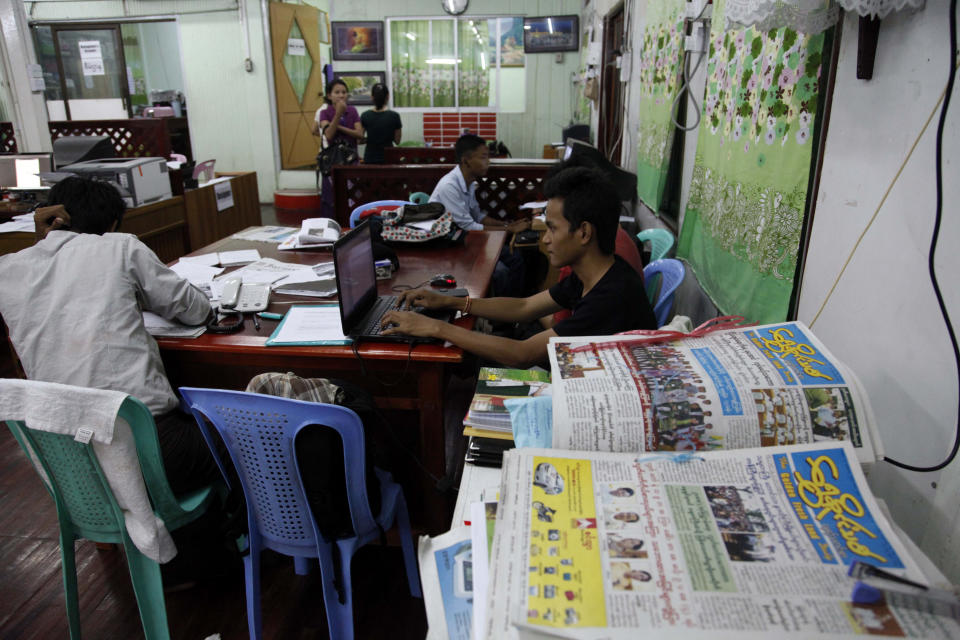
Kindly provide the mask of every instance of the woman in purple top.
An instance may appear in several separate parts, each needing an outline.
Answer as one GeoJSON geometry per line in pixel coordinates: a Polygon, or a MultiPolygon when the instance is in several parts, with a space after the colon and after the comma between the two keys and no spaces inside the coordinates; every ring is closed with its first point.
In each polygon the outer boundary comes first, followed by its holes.
{"type": "MultiPolygon", "coordinates": [[[[341,143],[349,145],[356,149],[359,141],[363,138],[363,132],[358,112],[354,107],[347,104],[348,88],[342,79],[337,78],[327,86],[324,98],[326,105],[316,111],[313,127],[313,135],[324,135],[324,146],[341,143]]],[[[321,216],[335,219],[332,179],[324,176],[321,197],[321,216]]]]}

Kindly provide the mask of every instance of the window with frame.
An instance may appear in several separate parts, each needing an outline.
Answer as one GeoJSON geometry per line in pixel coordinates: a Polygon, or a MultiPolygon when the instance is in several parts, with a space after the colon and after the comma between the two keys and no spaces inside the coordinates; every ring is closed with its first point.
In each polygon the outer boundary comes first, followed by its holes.
{"type": "Polygon", "coordinates": [[[523,17],[388,19],[390,83],[394,108],[465,108],[503,112],[522,112],[525,108],[525,63],[523,51],[523,17]]]}

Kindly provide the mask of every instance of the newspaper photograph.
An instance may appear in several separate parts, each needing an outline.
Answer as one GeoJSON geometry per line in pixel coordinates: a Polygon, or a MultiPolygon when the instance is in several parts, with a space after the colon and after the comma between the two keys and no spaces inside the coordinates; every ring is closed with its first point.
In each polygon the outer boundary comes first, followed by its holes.
{"type": "Polygon", "coordinates": [[[892,597],[868,604],[855,603],[851,597],[857,581],[846,573],[855,560],[927,586],[929,582],[870,493],[850,441],[784,446],[683,456],[521,449],[506,452],[490,564],[487,615],[483,625],[485,638],[565,637],[576,638],[635,638],[644,632],[672,638],[848,638],[865,634],[912,638],[960,638],[956,601],[944,611],[892,597]]]}
{"type": "Polygon", "coordinates": [[[473,558],[470,527],[460,527],[433,538],[422,536],[419,541],[418,550],[419,566],[428,626],[427,640],[470,640],[472,628],[473,600],[473,558]]]}
{"type": "Polygon", "coordinates": [[[639,337],[551,338],[549,351],[553,384],[553,447],[564,449],[623,452],[721,450],[833,441],[850,441],[862,463],[871,463],[882,455],[869,402],[854,374],[833,356],[800,321],[722,331],[666,342],[650,343],[639,337]]]}

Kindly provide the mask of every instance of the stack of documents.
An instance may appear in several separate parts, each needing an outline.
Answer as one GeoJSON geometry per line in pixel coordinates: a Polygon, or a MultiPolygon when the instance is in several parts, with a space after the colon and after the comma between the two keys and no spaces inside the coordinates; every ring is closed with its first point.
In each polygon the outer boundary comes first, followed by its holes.
{"type": "Polygon", "coordinates": [[[178,322],[166,319],[149,311],[142,312],[145,327],[150,335],[157,337],[192,338],[198,337],[204,333],[206,329],[205,325],[195,326],[184,325],[178,322]]]}
{"type": "Polygon", "coordinates": [[[352,340],[343,334],[339,307],[336,303],[321,305],[301,305],[291,307],[278,327],[266,342],[266,346],[293,345],[335,345],[350,344],[352,340]]]}

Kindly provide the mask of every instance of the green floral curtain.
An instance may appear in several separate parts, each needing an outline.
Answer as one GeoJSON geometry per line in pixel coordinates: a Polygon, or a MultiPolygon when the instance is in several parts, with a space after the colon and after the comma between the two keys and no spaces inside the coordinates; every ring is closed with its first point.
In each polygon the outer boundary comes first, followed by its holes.
{"type": "Polygon", "coordinates": [[[459,101],[461,107],[489,107],[490,64],[496,65],[496,60],[490,60],[489,45],[490,31],[487,20],[459,21],[459,46],[460,50],[459,77],[459,101]]]}
{"type": "Polygon", "coordinates": [[[392,62],[391,73],[393,102],[396,107],[431,107],[429,71],[427,61],[430,49],[429,34],[429,21],[422,20],[392,21],[390,30],[392,62]]]}
{"type": "Polygon", "coordinates": [[[667,172],[671,156],[674,128],[671,117],[672,106],[680,86],[683,58],[683,4],[673,0],[649,0],[647,7],[647,23],[643,36],[640,63],[640,89],[637,155],[638,197],[654,212],[659,211],[667,178],[667,172]]]}
{"type": "Polygon", "coordinates": [[[455,73],[456,65],[450,61],[454,61],[458,58],[454,38],[455,20],[434,20],[432,24],[432,44],[431,59],[444,62],[435,62],[430,65],[434,96],[433,107],[455,107],[455,73]]]}
{"type": "Polygon", "coordinates": [[[793,288],[812,154],[824,35],[807,36],[785,28],[763,33],[750,29],[723,32],[723,0],[714,1],[703,118],[699,133],[691,190],[677,251],[694,269],[702,286],[723,313],[739,314],[759,323],[785,321],[793,288]]]}

